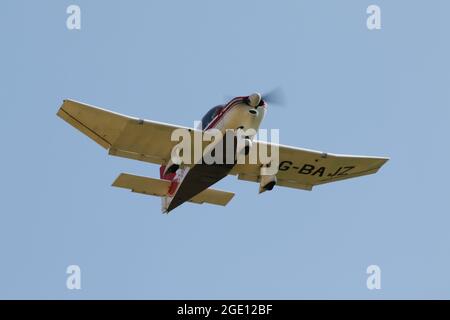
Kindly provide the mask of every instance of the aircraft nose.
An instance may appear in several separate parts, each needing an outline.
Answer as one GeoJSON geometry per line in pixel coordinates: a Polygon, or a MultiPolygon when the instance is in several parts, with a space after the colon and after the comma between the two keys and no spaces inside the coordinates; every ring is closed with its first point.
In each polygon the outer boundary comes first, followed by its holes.
{"type": "Polygon", "coordinates": [[[254,93],[249,96],[248,97],[248,104],[253,107],[257,107],[260,104],[261,100],[261,94],[259,93],[254,93]]]}

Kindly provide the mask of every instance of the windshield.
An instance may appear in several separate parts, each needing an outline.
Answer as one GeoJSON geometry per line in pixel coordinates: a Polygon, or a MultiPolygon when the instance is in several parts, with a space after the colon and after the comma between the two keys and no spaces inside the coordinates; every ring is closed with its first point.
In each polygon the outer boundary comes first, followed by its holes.
{"type": "Polygon", "coordinates": [[[204,130],[214,118],[223,108],[222,104],[218,106],[214,107],[207,112],[202,119],[202,130],[204,130]]]}

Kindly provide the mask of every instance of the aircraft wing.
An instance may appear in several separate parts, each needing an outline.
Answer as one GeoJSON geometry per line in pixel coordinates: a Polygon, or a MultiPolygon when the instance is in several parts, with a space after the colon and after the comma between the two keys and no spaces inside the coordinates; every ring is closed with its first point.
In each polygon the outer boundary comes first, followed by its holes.
{"type": "Polygon", "coordinates": [[[199,130],[190,128],[130,117],[106,110],[71,100],[65,100],[58,111],[57,115],[103,147],[109,150],[109,154],[122,157],[158,164],[165,164],[170,160],[172,149],[179,141],[171,141],[171,135],[174,130],[183,128],[192,133],[199,130]]]}
{"type": "MultiPolygon", "coordinates": [[[[381,167],[385,163],[389,160],[388,158],[332,154],[311,150],[282,145],[278,145],[280,158],[279,169],[277,173],[277,185],[306,190],[312,190],[313,186],[342,180],[376,173],[381,167]]],[[[230,174],[238,175],[238,179],[256,182],[260,182],[260,169],[262,164],[258,158],[258,164],[239,164],[234,167],[230,174]]],[[[270,143],[259,141],[254,141],[253,144],[257,146],[257,151],[262,145],[270,150],[270,143]]]]}
{"type": "MultiPolygon", "coordinates": [[[[172,149],[179,142],[170,140],[172,132],[177,129],[185,129],[193,135],[202,132],[195,129],[131,117],[71,100],[65,100],[56,114],[89,137],[103,147],[109,150],[108,154],[157,164],[165,164],[170,160],[172,149]]],[[[280,159],[279,169],[277,175],[278,185],[306,190],[310,190],[316,185],[332,182],[375,173],[389,159],[378,157],[350,156],[327,153],[281,145],[278,144],[280,159]]],[[[262,163],[258,160],[257,164],[236,165],[230,173],[236,175],[242,180],[258,182],[262,163]]],[[[253,144],[258,146],[258,151],[261,146],[270,147],[270,143],[254,140],[253,144]]]]}

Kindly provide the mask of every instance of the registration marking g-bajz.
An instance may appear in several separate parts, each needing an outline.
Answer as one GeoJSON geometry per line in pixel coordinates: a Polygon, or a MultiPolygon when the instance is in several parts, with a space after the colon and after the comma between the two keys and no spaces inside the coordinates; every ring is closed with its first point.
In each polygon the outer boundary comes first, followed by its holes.
{"type": "Polygon", "coordinates": [[[322,166],[320,167],[310,164],[305,164],[301,167],[297,166],[294,166],[292,161],[281,161],[279,165],[279,170],[281,171],[296,170],[298,174],[301,174],[322,177],[336,177],[345,176],[349,174],[356,166],[346,166],[340,167],[336,170],[331,171],[326,167],[322,166]]]}

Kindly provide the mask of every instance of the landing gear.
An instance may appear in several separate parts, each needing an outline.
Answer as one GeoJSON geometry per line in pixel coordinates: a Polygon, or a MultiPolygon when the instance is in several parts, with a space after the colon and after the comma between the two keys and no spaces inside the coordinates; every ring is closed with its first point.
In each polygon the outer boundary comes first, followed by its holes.
{"type": "Polygon", "coordinates": [[[238,144],[236,136],[235,139],[236,151],[237,151],[236,155],[240,154],[241,155],[247,156],[250,152],[250,150],[252,146],[252,140],[247,136],[243,139],[243,143],[239,143],[238,144]]]}
{"type": "Polygon", "coordinates": [[[248,155],[250,151],[250,146],[251,142],[249,139],[249,144],[245,146],[243,151],[244,153],[244,155],[248,155]]]}
{"type": "Polygon", "coordinates": [[[264,169],[266,167],[262,166],[260,172],[260,180],[259,193],[262,193],[266,191],[270,191],[273,189],[277,182],[277,178],[275,174],[271,175],[267,175],[267,171],[266,173],[264,169]]]}
{"type": "Polygon", "coordinates": [[[265,184],[264,188],[265,190],[270,191],[273,189],[276,184],[276,182],[274,181],[269,182],[266,186],[265,184]]]}
{"type": "Polygon", "coordinates": [[[173,174],[177,172],[177,171],[180,167],[180,164],[174,163],[171,159],[166,165],[163,172],[162,171],[161,177],[164,177],[169,174],[173,174]]]}
{"type": "Polygon", "coordinates": [[[166,174],[169,173],[174,173],[178,170],[180,166],[177,164],[173,164],[168,167],[167,168],[165,172],[166,174]]]}
{"type": "MultiPolygon", "coordinates": [[[[222,140],[215,145],[209,145],[208,148],[204,151],[203,158],[203,162],[207,164],[214,164],[212,163],[221,164],[230,164],[243,163],[244,158],[249,155],[252,147],[252,142],[251,138],[240,133],[239,135],[233,130],[228,130],[224,135],[222,140]]],[[[238,130],[242,128],[239,126],[238,130]]]]}

